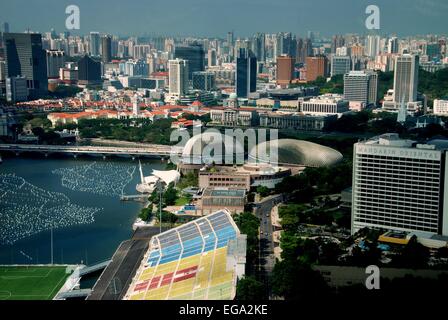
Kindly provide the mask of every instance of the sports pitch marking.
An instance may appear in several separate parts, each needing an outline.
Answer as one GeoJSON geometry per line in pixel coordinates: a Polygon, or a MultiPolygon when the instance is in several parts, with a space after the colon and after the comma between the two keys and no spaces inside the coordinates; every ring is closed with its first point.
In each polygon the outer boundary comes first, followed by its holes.
{"type": "Polygon", "coordinates": [[[7,267],[7,266],[0,267],[0,300],[44,300],[52,299],[69,275],[65,273],[66,267],[53,267],[15,266],[7,267]]]}

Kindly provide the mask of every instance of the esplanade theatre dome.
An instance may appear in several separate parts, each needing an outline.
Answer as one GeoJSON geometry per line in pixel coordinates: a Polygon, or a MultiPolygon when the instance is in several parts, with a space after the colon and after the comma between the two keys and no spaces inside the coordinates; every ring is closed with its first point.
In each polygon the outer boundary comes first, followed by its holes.
{"type": "Polygon", "coordinates": [[[209,131],[196,135],[189,139],[183,148],[182,157],[182,162],[186,164],[209,164],[213,162],[220,164],[225,163],[226,157],[231,156],[237,158],[244,159],[244,146],[236,140],[235,141],[233,136],[222,134],[218,131],[209,131]]]}
{"type": "MultiPolygon", "coordinates": [[[[278,163],[285,165],[300,165],[310,167],[321,167],[330,166],[340,162],[343,158],[342,154],[336,150],[328,147],[307,141],[290,139],[278,139],[278,163]]],[[[249,156],[249,161],[265,162],[269,162],[270,148],[270,142],[268,141],[259,144],[250,151],[249,156]],[[264,147],[267,153],[261,152],[257,152],[257,150],[263,150],[264,147]]]]}

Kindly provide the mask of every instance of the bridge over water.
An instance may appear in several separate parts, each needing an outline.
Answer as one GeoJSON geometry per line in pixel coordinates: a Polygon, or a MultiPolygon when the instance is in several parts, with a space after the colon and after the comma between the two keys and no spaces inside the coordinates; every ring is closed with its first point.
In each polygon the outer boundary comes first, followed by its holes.
{"type": "Polygon", "coordinates": [[[18,155],[25,152],[35,152],[47,155],[53,153],[67,154],[75,156],[83,154],[87,155],[112,156],[143,157],[169,158],[173,153],[177,155],[182,153],[182,148],[174,146],[158,145],[153,145],[149,147],[121,147],[99,146],[78,146],[56,145],[37,145],[15,144],[0,144],[0,152],[10,152],[18,155]]]}

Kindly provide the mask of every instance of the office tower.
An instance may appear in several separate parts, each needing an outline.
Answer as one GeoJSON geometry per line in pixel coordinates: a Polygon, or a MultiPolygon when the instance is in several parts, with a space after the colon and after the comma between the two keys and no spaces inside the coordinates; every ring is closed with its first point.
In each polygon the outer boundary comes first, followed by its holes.
{"type": "Polygon", "coordinates": [[[208,67],[216,66],[217,64],[217,57],[216,50],[214,49],[209,49],[208,52],[208,67]]]}
{"type": "Polygon", "coordinates": [[[294,77],[294,58],[291,58],[293,57],[286,55],[281,56],[277,57],[277,84],[283,87],[285,87],[290,84],[294,77]]]}
{"type": "Polygon", "coordinates": [[[91,56],[98,57],[100,56],[100,34],[97,32],[90,32],[90,51],[89,51],[91,56]]]}
{"type": "Polygon", "coordinates": [[[27,81],[26,77],[18,76],[12,76],[14,77],[10,77],[6,78],[6,100],[9,102],[13,102],[13,103],[17,102],[26,101],[28,98],[29,93],[28,95],[27,81]]]}
{"type": "Polygon", "coordinates": [[[112,57],[112,39],[110,35],[106,35],[102,37],[102,46],[101,44],[102,52],[102,62],[104,63],[108,63],[111,61],[112,57]]]}
{"type": "Polygon", "coordinates": [[[211,91],[215,89],[215,74],[212,72],[205,71],[202,71],[198,72],[194,72],[192,76],[192,85],[194,90],[211,91]]]}
{"type": "Polygon", "coordinates": [[[365,52],[367,56],[373,58],[380,53],[380,48],[381,50],[380,44],[380,40],[381,40],[380,36],[376,35],[368,35],[366,38],[366,52],[365,52]]]}
{"type": "Polygon", "coordinates": [[[6,66],[5,68],[6,62],[2,60],[0,60],[0,88],[4,82],[5,81],[7,76],[6,73],[6,66]]]}
{"type": "Polygon", "coordinates": [[[403,55],[396,57],[394,71],[394,92],[393,101],[399,104],[403,102],[405,103],[417,101],[418,74],[419,64],[419,55],[403,54],[403,55]]]}
{"type": "Polygon", "coordinates": [[[318,77],[324,77],[324,79],[327,75],[327,58],[324,56],[317,56],[315,57],[307,57],[306,60],[306,80],[307,82],[311,81],[315,81],[318,77]]]}
{"type": "Polygon", "coordinates": [[[351,102],[361,102],[365,104],[365,106],[372,104],[375,104],[377,100],[378,76],[376,72],[369,70],[365,70],[363,71],[352,71],[348,73],[344,74],[344,98],[351,102]]]}
{"type": "Polygon", "coordinates": [[[247,98],[251,92],[256,92],[257,68],[257,59],[250,50],[242,49],[238,53],[236,66],[237,70],[236,75],[236,93],[239,98],[247,98]]]}
{"type": "Polygon", "coordinates": [[[4,22],[2,25],[2,32],[5,33],[9,33],[10,31],[9,23],[8,22],[4,22]]]}
{"type": "Polygon", "coordinates": [[[148,55],[151,51],[151,46],[149,45],[135,45],[133,48],[133,57],[138,60],[141,59],[146,59],[147,53],[148,55]]]}
{"type": "Polygon", "coordinates": [[[396,37],[390,37],[392,38],[388,39],[387,50],[387,52],[391,54],[396,53],[398,53],[398,38],[396,37]]]}
{"type": "Polygon", "coordinates": [[[58,78],[59,76],[59,69],[64,67],[65,59],[65,55],[64,51],[56,50],[46,50],[47,75],[48,78],[58,78]]]}
{"type": "Polygon", "coordinates": [[[187,60],[189,61],[188,68],[188,79],[191,80],[192,78],[192,73],[199,71],[204,71],[204,66],[205,54],[202,45],[198,44],[191,44],[193,45],[181,46],[176,46],[174,55],[175,59],[187,60]]]}
{"type": "Polygon", "coordinates": [[[302,38],[298,38],[297,41],[296,47],[297,49],[296,58],[296,62],[301,64],[305,63],[306,55],[304,48],[305,48],[305,44],[302,38]]]}
{"type": "Polygon", "coordinates": [[[258,33],[253,37],[252,42],[252,51],[256,57],[258,62],[259,61],[265,61],[266,59],[265,39],[265,34],[263,33],[258,33]]]}
{"type": "Polygon", "coordinates": [[[97,85],[101,84],[102,79],[101,78],[101,62],[98,61],[86,55],[78,61],[78,85],[97,85]]]}
{"type": "Polygon", "coordinates": [[[119,64],[119,68],[121,73],[128,76],[142,76],[146,77],[149,76],[149,67],[147,63],[143,60],[132,60],[132,59],[125,62],[119,64]]]}
{"type": "Polygon", "coordinates": [[[47,94],[48,90],[48,84],[46,60],[46,54],[42,47],[42,41],[41,34],[13,33],[4,33],[4,40],[6,56],[6,71],[7,77],[14,77],[19,76],[26,77],[29,97],[31,99],[37,99],[47,94]]]}
{"type": "Polygon", "coordinates": [[[351,58],[348,56],[339,56],[333,55],[331,58],[331,77],[338,75],[345,74],[350,71],[351,67],[351,58]]]}
{"type": "Polygon", "coordinates": [[[353,168],[352,211],[352,234],[364,227],[410,232],[418,232],[428,234],[448,235],[448,200],[446,187],[448,182],[447,167],[447,151],[442,145],[432,144],[419,144],[413,141],[400,139],[397,134],[387,134],[362,142],[356,143],[354,147],[353,168]]]}
{"type": "Polygon", "coordinates": [[[169,60],[169,94],[171,95],[184,96],[187,92],[188,86],[189,60],[176,59],[174,60],[169,60]]]}
{"type": "Polygon", "coordinates": [[[229,47],[233,46],[234,44],[234,33],[235,32],[231,31],[227,33],[227,43],[229,47]]]}
{"type": "Polygon", "coordinates": [[[274,52],[276,57],[283,55],[289,55],[293,57],[295,57],[297,53],[296,52],[297,48],[296,39],[292,37],[292,34],[288,32],[287,33],[283,32],[279,32],[281,33],[276,34],[274,40],[275,38],[275,48],[274,52]]]}
{"type": "Polygon", "coordinates": [[[331,53],[334,54],[336,53],[337,48],[344,46],[345,42],[345,40],[343,36],[341,35],[335,35],[337,36],[333,36],[332,41],[331,49],[331,53]]]}

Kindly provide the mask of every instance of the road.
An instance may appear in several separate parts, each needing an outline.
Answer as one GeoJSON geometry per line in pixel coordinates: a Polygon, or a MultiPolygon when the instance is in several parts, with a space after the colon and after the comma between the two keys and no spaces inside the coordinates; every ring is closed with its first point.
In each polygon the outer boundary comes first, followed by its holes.
{"type": "Polygon", "coordinates": [[[266,198],[259,202],[255,210],[255,214],[260,220],[259,249],[258,265],[259,279],[265,282],[268,293],[270,296],[270,289],[268,283],[270,274],[272,273],[275,263],[274,249],[273,230],[271,215],[272,208],[277,204],[282,201],[282,195],[274,195],[266,198]]]}

